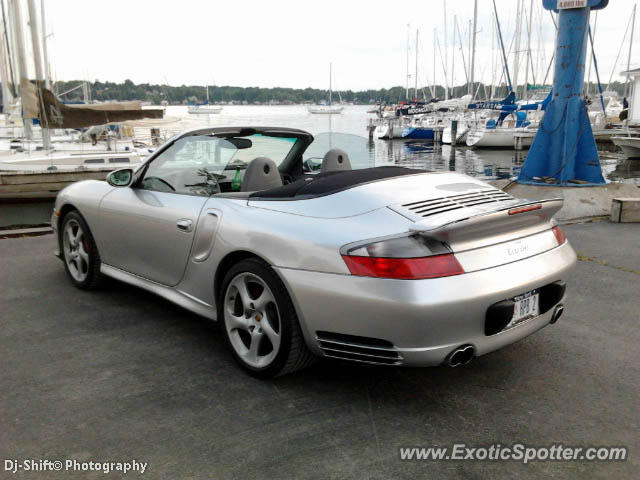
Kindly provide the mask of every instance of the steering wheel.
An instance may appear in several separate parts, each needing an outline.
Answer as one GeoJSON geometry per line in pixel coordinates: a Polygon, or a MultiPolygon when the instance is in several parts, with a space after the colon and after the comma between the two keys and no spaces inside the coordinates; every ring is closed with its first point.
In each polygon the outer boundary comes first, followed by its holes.
{"type": "Polygon", "coordinates": [[[171,191],[175,191],[175,188],[165,180],[159,177],[155,176],[149,176],[144,178],[143,183],[146,183],[147,180],[150,180],[157,181],[163,184],[168,187],[171,191]]]}
{"type": "Polygon", "coordinates": [[[321,169],[323,157],[308,157],[303,163],[303,170],[310,172],[321,169]],[[317,163],[313,163],[312,160],[318,160],[321,162],[317,163]]]}

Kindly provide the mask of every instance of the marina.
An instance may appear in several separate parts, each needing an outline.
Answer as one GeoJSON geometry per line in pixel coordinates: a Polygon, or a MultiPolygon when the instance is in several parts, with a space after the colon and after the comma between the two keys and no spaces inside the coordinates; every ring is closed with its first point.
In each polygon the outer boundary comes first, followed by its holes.
{"type": "MultiPolygon", "coordinates": [[[[461,139],[453,146],[440,141],[418,139],[368,140],[366,124],[375,118],[375,114],[367,113],[367,106],[351,106],[338,115],[312,115],[307,112],[305,106],[226,106],[221,113],[210,116],[189,114],[186,106],[166,106],[166,118],[171,121],[159,127],[159,138],[168,138],[173,134],[189,128],[242,125],[251,122],[280,126],[296,125],[316,135],[331,132],[351,135],[366,166],[400,165],[436,171],[456,171],[487,180],[510,178],[518,175],[529,151],[517,147],[494,149],[468,147],[461,139]]],[[[30,212],[42,212],[35,215],[31,213],[21,224],[38,224],[49,222],[49,208],[59,188],[67,184],[69,179],[104,178],[108,172],[125,164],[137,164],[156,148],[151,144],[150,127],[134,127],[136,137],[148,142],[148,147],[126,151],[118,147],[119,152],[94,152],[89,149],[90,143],[77,144],[78,151],[64,155],[60,153],[45,155],[40,151],[17,153],[6,153],[0,156],[0,211],[0,226],[9,226],[15,217],[12,212],[20,208],[19,203],[32,198],[44,203],[30,212]],[[52,181],[52,172],[45,170],[54,163],[60,174],[53,174],[55,178],[64,173],[65,182],[52,181]],[[18,187],[14,184],[19,178],[30,181],[18,187]],[[14,172],[21,169],[25,175],[19,176],[14,172]],[[33,173],[34,169],[49,174],[33,173]],[[24,191],[31,189],[33,196],[24,191]]],[[[609,182],[624,183],[640,186],[640,162],[629,160],[620,152],[613,151],[604,143],[600,155],[603,175],[609,182]]],[[[443,136],[443,128],[439,126],[435,128],[435,139],[443,136]]],[[[532,134],[524,132],[520,135],[528,135],[529,145],[533,138],[532,134]]]]}
{"type": "Polygon", "coordinates": [[[20,478],[32,469],[36,478],[127,478],[144,473],[151,478],[295,479],[536,478],[631,478],[639,468],[637,360],[640,258],[640,51],[635,3],[604,0],[407,0],[401,16],[391,16],[386,2],[358,5],[332,0],[296,8],[284,1],[160,6],[150,0],[129,3],[124,11],[87,1],[0,0],[0,441],[6,458],[0,467],[20,478]]]}

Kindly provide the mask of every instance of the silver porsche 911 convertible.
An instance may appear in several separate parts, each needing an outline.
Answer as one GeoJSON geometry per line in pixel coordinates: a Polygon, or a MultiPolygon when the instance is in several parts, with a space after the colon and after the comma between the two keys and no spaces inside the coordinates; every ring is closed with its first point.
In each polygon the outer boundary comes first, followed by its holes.
{"type": "Polygon", "coordinates": [[[302,130],[272,127],[230,127],[194,130],[172,138],[137,169],[124,168],[110,173],[106,181],[81,181],[66,187],[57,197],[52,219],[58,241],[58,252],[71,281],[81,289],[94,289],[105,275],[153,292],[189,310],[217,321],[235,359],[250,373],[262,377],[281,375],[307,366],[320,356],[378,365],[457,366],[516,341],[557,320],[563,312],[565,280],[577,257],[552,217],[562,207],[562,200],[523,201],[474,178],[451,172],[431,172],[389,165],[371,167],[371,158],[361,158],[335,134],[317,138],[302,130]]]}

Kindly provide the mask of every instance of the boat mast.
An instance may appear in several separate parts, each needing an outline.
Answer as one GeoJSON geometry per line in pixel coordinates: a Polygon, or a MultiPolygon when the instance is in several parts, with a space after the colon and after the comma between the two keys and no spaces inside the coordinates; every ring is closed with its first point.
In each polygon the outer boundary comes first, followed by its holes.
{"type": "Polygon", "coordinates": [[[500,47],[502,55],[504,71],[506,75],[507,80],[510,93],[513,90],[513,85],[511,81],[510,73],[508,67],[507,57],[504,45],[498,14],[496,5],[495,0],[493,0],[494,11],[494,15],[497,29],[498,36],[500,43],[500,47]]]}
{"type": "Polygon", "coordinates": [[[471,36],[472,26],[472,22],[471,18],[468,22],[467,30],[466,34],[468,43],[467,47],[468,55],[469,53],[467,60],[465,64],[466,66],[467,88],[468,94],[470,93],[471,89],[469,81],[470,79],[469,75],[471,70],[471,62],[472,40],[471,36]]]}
{"type": "Polygon", "coordinates": [[[526,59],[526,63],[524,84],[523,97],[528,101],[528,79],[529,69],[531,61],[531,30],[532,26],[533,4],[533,0],[530,0],[530,8],[529,15],[527,44],[526,59]]]}
{"type": "MultiPolygon", "coordinates": [[[[454,19],[454,32],[457,32],[460,50],[462,58],[462,62],[468,91],[469,91],[469,85],[468,66],[467,61],[465,58],[460,28],[457,22],[457,19],[454,19]]],[[[471,25],[471,22],[469,22],[469,29],[471,25]]]]}
{"type": "Polygon", "coordinates": [[[520,48],[521,26],[521,18],[522,14],[523,0],[517,0],[517,16],[516,20],[515,41],[514,52],[513,75],[513,87],[517,97],[519,64],[520,48]]]}
{"type": "Polygon", "coordinates": [[[48,58],[47,39],[46,27],[45,18],[45,0],[41,0],[41,30],[42,28],[41,37],[43,57],[44,76],[45,84],[45,88],[50,89],[51,84],[50,73],[50,67],[48,58]]]}
{"type": "MultiPolygon", "coordinates": [[[[452,64],[451,79],[451,96],[453,97],[455,96],[454,92],[455,72],[455,28],[457,24],[457,16],[454,14],[452,29],[452,51],[451,60],[452,64]]],[[[446,43],[446,38],[445,41],[446,43]]]]}
{"type": "MultiPolygon", "coordinates": [[[[589,96],[590,92],[590,81],[592,66],[592,61],[593,55],[589,55],[589,61],[588,74],[586,88],[586,95],[589,96]]],[[[592,39],[595,43],[595,37],[596,33],[597,25],[598,14],[599,10],[596,10],[595,14],[594,27],[592,30],[592,39]]],[[[593,51],[593,46],[592,49],[593,51]]]]}
{"type": "MultiPolygon", "coordinates": [[[[630,70],[630,64],[632,52],[633,40],[635,24],[636,10],[637,4],[633,6],[632,23],[630,38],[627,66],[627,72],[630,70]]],[[[630,78],[627,73],[626,79],[624,93],[625,99],[628,95],[629,79],[630,78]]]]}
{"type": "Polygon", "coordinates": [[[446,0],[443,0],[444,6],[444,61],[445,69],[444,73],[445,77],[445,100],[448,100],[449,96],[449,86],[448,77],[446,69],[446,65],[448,64],[448,58],[447,35],[447,15],[446,0]]]}
{"type": "Polygon", "coordinates": [[[330,63],[329,76],[329,105],[333,104],[332,103],[332,63],[330,63]]]}
{"type": "Polygon", "coordinates": [[[407,24],[407,31],[406,54],[406,84],[405,99],[409,101],[409,80],[410,76],[409,69],[409,60],[410,38],[410,26],[411,25],[407,24]]]}
{"type": "MultiPolygon", "coordinates": [[[[29,24],[31,33],[33,56],[35,66],[36,80],[38,80],[37,90],[39,99],[42,99],[42,85],[45,80],[45,75],[43,71],[43,67],[41,53],[40,49],[41,43],[38,30],[38,18],[36,9],[35,0],[28,0],[29,24]]],[[[50,149],[50,139],[48,125],[46,119],[47,118],[42,111],[40,116],[43,142],[43,147],[46,151],[50,149]]]]}
{"type": "Polygon", "coordinates": [[[2,38],[0,40],[0,79],[2,83],[2,91],[3,113],[8,114],[8,106],[14,102],[14,92],[11,91],[10,85],[14,85],[14,80],[8,71],[11,67],[11,60],[9,56],[9,52],[8,37],[6,29],[6,23],[4,20],[4,5],[2,2],[3,23],[1,27],[2,38]]]}
{"type": "Polygon", "coordinates": [[[206,103],[208,106],[209,102],[209,94],[208,85],[206,85],[206,103]]]}
{"type": "Polygon", "coordinates": [[[436,99],[436,54],[437,34],[437,30],[435,27],[433,31],[434,32],[433,43],[433,68],[432,73],[433,71],[432,93],[432,98],[436,99]]]}
{"type": "MultiPolygon", "coordinates": [[[[470,55],[471,57],[470,62],[469,83],[470,87],[469,88],[468,94],[472,94],[474,90],[474,74],[475,64],[476,42],[477,18],[477,0],[474,0],[474,14],[472,27],[471,34],[472,42],[472,46],[470,55]]],[[[493,50],[492,53],[493,56],[493,50]]]]}
{"type": "Polygon", "coordinates": [[[492,61],[491,70],[491,82],[490,99],[493,99],[495,96],[496,67],[496,61],[495,46],[496,34],[495,17],[492,12],[492,32],[491,55],[491,63],[492,61]]]}
{"type": "Polygon", "coordinates": [[[418,46],[419,38],[419,29],[416,29],[416,36],[415,51],[416,49],[415,56],[415,89],[415,94],[414,96],[417,101],[418,95],[418,54],[419,50],[418,46]]]}
{"type": "MultiPolygon", "coordinates": [[[[23,82],[28,82],[23,32],[22,28],[20,6],[19,0],[9,0],[9,4],[8,4],[12,20],[15,45],[15,55],[17,56],[18,78],[20,86],[20,94],[22,89],[21,87],[23,82]]],[[[23,117],[23,124],[24,134],[27,139],[32,139],[32,132],[30,120],[23,117]]],[[[22,102],[22,95],[20,95],[21,99],[22,102]]]]}

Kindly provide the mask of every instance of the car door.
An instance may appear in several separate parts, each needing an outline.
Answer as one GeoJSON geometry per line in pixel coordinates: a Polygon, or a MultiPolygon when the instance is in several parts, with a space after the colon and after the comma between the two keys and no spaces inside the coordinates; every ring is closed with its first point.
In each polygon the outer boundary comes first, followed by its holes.
{"type": "Polygon", "coordinates": [[[209,154],[216,148],[202,148],[201,142],[216,142],[213,138],[193,137],[179,140],[162,152],[144,167],[140,177],[131,187],[115,188],[102,199],[100,206],[102,220],[98,226],[102,261],[112,266],[164,285],[173,286],[180,282],[186,267],[200,213],[209,196],[217,191],[215,176],[211,174],[218,165],[209,154]]]}

